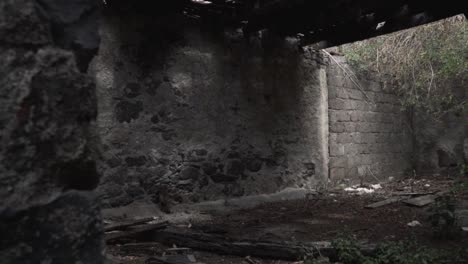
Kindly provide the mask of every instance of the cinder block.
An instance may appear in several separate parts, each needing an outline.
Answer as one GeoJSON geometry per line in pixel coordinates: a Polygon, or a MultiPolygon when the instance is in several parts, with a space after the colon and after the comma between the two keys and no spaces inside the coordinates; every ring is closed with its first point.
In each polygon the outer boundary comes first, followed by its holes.
{"type": "Polygon", "coordinates": [[[353,141],[353,133],[341,133],[337,135],[336,142],[339,143],[352,143],[353,141]]]}
{"type": "Polygon", "coordinates": [[[357,169],[357,167],[350,167],[352,168],[348,168],[345,173],[345,177],[351,179],[358,179],[359,177],[357,169]]]}
{"type": "Polygon", "coordinates": [[[329,145],[330,151],[330,156],[332,157],[341,156],[345,154],[345,149],[344,145],[336,143],[331,142],[330,147],[329,145]]]}
{"type": "Polygon", "coordinates": [[[347,99],[349,98],[348,94],[347,89],[346,89],[342,87],[338,87],[328,84],[329,90],[328,88],[329,95],[328,93],[329,100],[336,99],[347,99]]]}
{"type": "Polygon", "coordinates": [[[330,128],[329,126],[330,132],[337,133],[341,133],[345,132],[345,124],[342,122],[330,122],[330,128]]]}
{"type": "Polygon", "coordinates": [[[337,99],[333,99],[329,100],[329,109],[338,110],[342,110],[346,109],[346,104],[345,100],[336,98],[337,99]]]}
{"type": "Polygon", "coordinates": [[[353,83],[351,79],[347,76],[345,76],[345,75],[341,69],[332,69],[327,75],[327,83],[330,85],[338,87],[353,87],[354,84],[353,83]]]}
{"type": "Polygon", "coordinates": [[[329,176],[331,181],[336,181],[343,180],[345,177],[345,169],[343,168],[331,168],[330,170],[330,174],[329,176]]]}
{"type": "Polygon", "coordinates": [[[330,168],[343,168],[347,166],[347,157],[345,156],[341,156],[337,157],[331,157],[329,163],[330,168]]]}
{"type": "Polygon", "coordinates": [[[363,100],[365,99],[365,95],[360,90],[356,89],[351,89],[348,91],[349,97],[350,99],[359,100],[363,100]]]}
{"type": "Polygon", "coordinates": [[[346,153],[346,155],[354,155],[359,153],[358,146],[359,145],[352,143],[348,143],[350,144],[345,144],[344,147],[344,153],[346,153]]]}
{"type": "Polygon", "coordinates": [[[342,110],[330,110],[329,113],[329,117],[331,122],[346,122],[351,121],[350,115],[349,115],[348,111],[342,110]]]}
{"type": "Polygon", "coordinates": [[[349,95],[347,89],[343,88],[339,88],[341,89],[336,90],[336,97],[344,99],[348,99],[349,97],[349,95]]]}
{"type": "Polygon", "coordinates": [[[344,122],[345,126],[345,131],[348,132],[354,132],[356,131],[357,123],[353,122],[344,122]]]}

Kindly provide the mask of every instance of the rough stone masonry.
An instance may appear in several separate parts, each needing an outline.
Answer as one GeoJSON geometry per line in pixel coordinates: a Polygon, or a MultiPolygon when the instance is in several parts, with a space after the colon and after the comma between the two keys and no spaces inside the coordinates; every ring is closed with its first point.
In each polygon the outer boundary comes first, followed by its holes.
{"type": "Polygon", "coordinates": [[[93,0],[54,1],[50,0],[1,0],[0,5],[0,219],[0,258],[2,263],[34,264],[41,263],[57,264],[70,263],[103,263],[103,246],[99,203],[90,191],[98,185],[99,175],[96,168],[95,155],[98,142],[93,134],[93,126],[97,113],[94,80],[83,71],[99,45],[98,28],[98,3],[93,0]]]}
{"type": "Polygon", "coordinates": [[[179,202],[194,202],[278,191],[288,187],[301,187],[314,188],[327,180],[327,135],[328,125],[325,65],[323,57],[317,52],[298,50],[296,44],[273,36],[263,35],[247,41],[239,31],[211,32],[209,27],[196,25],[187,18],[172,16],[156,18],[121,14],[109,14],[101,27],[102,41],[100,52],[94,63],[98,85],[99,111],[98,124],[104,147],[103,179],[99,192],[106,206],[126,205],[138,199],[158,203],[167,198],[179,202]]]}
{"type": "Polygon", "coordinates": [[[109,13],[101,27],[102,41],[100,53],[92,65],[97,77],[99,104],[99,131],[104,144],[103,180],[98,190],[105,207],[126,205],[139,200],[160,204],[167,200],[184,203],[277,192],[286,188],[310,188],[315,189],[342,182],[355,182],[364,177],[400,175],[410,166],[411,139],[405,126],[406,116],[398,108],[398,98],[375,80],[358,80],[366,91],[366,97],[350,80],[345,73],[322,53],[298,48],[297,43],[262,33],[247,40],[240,32],[211,30],[205,25],[200,26],[185,18],[174,16],[148,18],[138,15],[109,13]]]}

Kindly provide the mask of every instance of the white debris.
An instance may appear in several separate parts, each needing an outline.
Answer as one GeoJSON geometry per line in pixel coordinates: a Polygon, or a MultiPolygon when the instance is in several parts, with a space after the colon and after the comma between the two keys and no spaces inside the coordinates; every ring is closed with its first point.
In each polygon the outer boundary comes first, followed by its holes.
{"type": "Polygon", "coordinates": [[[199,4],[208,5],[213,3],[211,1],[199,0],[192,0],[192,2],[199,4]]]}
{"type": "Polygon", "coordinates": [[[354,185],[354,186],[343,189],[346,190],[344,191],[356,193],[360,195],[365,194],[370,194],[375,192],[375,190],[382,189],[382,188],[381,184],[377,184],[373,185],[370,185],[370,188],[359,187],[358,185],[354,185]]]}
{"type": "Polygon", "coordinates": [[[428,188],[432,185],[429,184],[425,184],[424,187],[428,188]]]}
{"type": "Polygon", "coordinates": [[[416,221],[413,221],[407,224],[408,226],[412,227],[421,226],[421,223],[420,222],[415,220],[416,221]]]}
{"type": "Polygon", "coordinates": [[[376,191],[373,189],[364,188],[360,187],[362,188],[353,187],[349,187],[343,190],[346,190],[344,191],[356,193],[360,195],[364,194],[368,194],[373,193],[376,191]]]}
{"type": "Polygon", "coordinates": [[[197,262],[197,261],[194,255],[193,254],[189,254],[188,256],[187,254],[187,258],[190,262],[194,263],[197,262]]]}
{"type": "Polygon", "coordinates": [[[462,227],[462,229],[464,232],[468,232],[468,227],[462,227]]]}

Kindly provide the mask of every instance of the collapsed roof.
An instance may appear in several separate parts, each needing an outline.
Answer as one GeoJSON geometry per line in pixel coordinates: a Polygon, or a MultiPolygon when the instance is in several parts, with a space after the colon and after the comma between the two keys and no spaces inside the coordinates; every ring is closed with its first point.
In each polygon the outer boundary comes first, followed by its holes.
{"type": "Polygon", "coordinates": [[[302,46],[319,43],[318,47],[333,46],[365,39],[428,23],[459,14],[468,12],[468,1],[448,0],[441,2],[422,0],[388,0],[384,1],[366,0],[326,0],[322,1],[300,0],[190,0],[146,1],[106,0],[109,7],[114,7],[124,10],[138,10],[155,14],[166,14],[172,12],[180,12],[189,17],[227,28],[242,28],[244,33],[247,37],[261,30],[271,30],[285,36],[299,36],[302,46]]]}

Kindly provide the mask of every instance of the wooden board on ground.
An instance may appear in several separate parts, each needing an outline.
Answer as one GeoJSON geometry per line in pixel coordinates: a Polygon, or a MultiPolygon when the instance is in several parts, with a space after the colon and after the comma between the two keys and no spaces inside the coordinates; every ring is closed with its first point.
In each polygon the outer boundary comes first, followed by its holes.
{"type": "Polygon", "coordinates": [[[400,197],[392,197],[385,200],[370,204],[365,206],[365,208],[370,209],[372,209],[380,207],[394,203],[398,202],[404,198],[400,197]]]}
{"type": "Polygon", "coordinates": [[[426,196],[422,196],[414,198],[408,200],[404,200],[403,202],[409,205],[420,207],[422,207],[430,204],[434,202],[435,202],[436,198],[440,197],[438,196],[440,195],[424,195],[426,196]]]}
{"type": "Polygon", "coordinates": [[[429,195],[437,193],[439,191],[433,191],[429,192],[394,192],[390,194],[393,196],[418,196],[429,195]]]}

